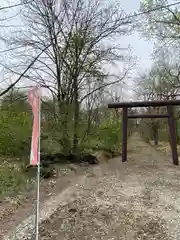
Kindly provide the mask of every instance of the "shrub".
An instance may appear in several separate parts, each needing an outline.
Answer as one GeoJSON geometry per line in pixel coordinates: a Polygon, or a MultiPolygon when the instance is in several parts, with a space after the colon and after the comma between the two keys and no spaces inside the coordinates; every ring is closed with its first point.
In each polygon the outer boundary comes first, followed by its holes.
{"type": "Polygon", "coordinates": [[[27,112],[14,112],[6,110],[1,110],[0,115],[0,127],[1,131],[0,138],[0,154],[3,155],[18,156],[24,154],[29,154],[32,125],[31,119],[27,112]]]}
{"type": "Polygon", "coordinates": [[[104,150],[117,151],[120,149],[121,143],[121,121],[107,119],[101,122],[101,123],[96,130],[97,131],[93,134],[89,134],[81,145],[80,147],[83,151],[87,149],[89,153],[91,149],[104,150]]]}
{"type": "Polygon", "coordinates": [[[29,178],[27,174],[26,175],[22,173],[21,167],[15,163],[13,165],[12,160],[12,158],[9,162],[9,159],[6,159],[6,161],[1,160],[0,169],[0,180],[1,184],[0,185],[0,195],[1,197],[7,194],[9,195],[11,193],[16,193],[23,189],[27,184],[29,178]]]}
{"type": "Polygon", "coordinates": [[[115,151],[119,150],[121,142],[122,142],[121,132],[122,130],[122,125],[121,121],[117,120],[107,120],[109,119],[105,120],[100,124],[98,134],[97,136],[99,141],[101,145],[102,146],[106,148],[106,149],[110,149],[111,151],[115,151]]]}

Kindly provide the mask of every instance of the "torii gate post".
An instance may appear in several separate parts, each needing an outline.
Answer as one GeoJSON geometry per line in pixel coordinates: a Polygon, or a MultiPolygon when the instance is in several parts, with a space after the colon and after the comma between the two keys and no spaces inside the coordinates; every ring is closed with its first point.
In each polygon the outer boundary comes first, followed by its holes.
{"type": "Polygon", "coordinates": [[[179,165],[177,149],[176,130],[176,126],[174,117],[173,112],[173,106],[180,105],[180,100],[166,100],[162,101],[146,101],[128,102],[116,103],[108,104],[108,108],[122,108],[122,162],[126,162],[127,160],[127,136],[128,118],[168,118],[169,131],[170,135],[170,141],[172,153],[173,164],[175,165],[179,165]],[[163,106],[161,107],[166,106],[167,108],[167,114],[140,114],[128,115],[128,108],[137,107],[147,107],[150,106],[156,107],[163,106]]]}
{"type": "Polygon", "coordinates": [[[123,107],[122,118],[122,162],[126,162],[127,160],[127,137],[128,121],[128,109],[126,106],[124,109],[123,107]]]}
{"type": "Polygon", "coordinates": [[[178,159],[177,146],[176,128],[176,124],[174,118],[174,113],[173,108],[170,104],[168,107],[167,105],[168,119],[169,128],[170,136],[170,141],[172,153],[173,163],[174,165],[178,165],[179,163],[178,159]]]}

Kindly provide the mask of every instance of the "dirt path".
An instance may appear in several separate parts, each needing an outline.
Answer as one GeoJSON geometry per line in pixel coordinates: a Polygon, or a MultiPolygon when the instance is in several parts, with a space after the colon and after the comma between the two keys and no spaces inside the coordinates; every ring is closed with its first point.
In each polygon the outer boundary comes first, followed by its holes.
{"type": "MultiPolygon", "coordinates": [[[[0,240],[3,239],[17,227],[22,224],[22,221],[27,219],[30,217],[35,219],[34,215],[31,214],[35,212],[35,204],[36,194],[35,183],[33,188],[30,192],[26,192],[13,198],[8,198],[0,204],[0,240]]],[[[72,167],[71,166],[65,166],[58,170],[58,177],[48,180],[43,180],[40,185],[40,194],[41,208],[46,201],[48,201],[67,188],[72,185],[74,185],[74,181],[76,181],[79,176],[83,175],[84,170],[88,167],[75,168],[73,169],[77,171],[73,171],[68,167],[72,167]]]]}
{"type": "MultiPolygon", "coordinates": [[[[139,136],[136,133],[129,141],[128,146],[129,150],[127,163],[122,163],[120,158],[113,159],[107,164],[103,164],[85,171],[84,175],[77,183],[74,179],[74,185],[58,196],[52,205],[56,206],[50,217],[42,222],[40,228],[40,235],[42,240],[48,239],[57,240],[68,240],[72,239],[87,240],[97,239],[110,240],[121,239],[126,240],[151,239],[176,240],[180,239],[180,232],[179,228],[180,220],[180,180],[179,167],[173,166],[169,157],[162,153],[158,152],[152,147],[140,140],[139,136]]],[[[46,214],[47,207],[43,210],[46,214]]],[[[28,239],[34,239],[33,236],[28,239]]]]}

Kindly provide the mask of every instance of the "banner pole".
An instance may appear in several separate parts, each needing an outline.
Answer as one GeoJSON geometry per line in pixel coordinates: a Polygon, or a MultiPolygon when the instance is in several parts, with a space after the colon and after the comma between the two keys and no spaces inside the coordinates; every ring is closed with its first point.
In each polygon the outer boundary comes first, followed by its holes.
{"type": "Polygon", "coordinates": [[[36,204],[36,209],[35,224],[36,240],[40,239],[39,238],[39,217],[40,203],[39,205],[40,199],[40,163],[38,163],[37,170],[37,189],[36,204]]]}
{"type": "Polygon", "coordinates": [[[40,126],[41,120],[41,105],[40,92],[39,95],[39,117],[38,115],[39,119],[39,131],[38,148],[38,156],[37,173],[37,189],[36,204],[36,208],[35,225],[35,237],[36,235],[35,239],[38,240],[39,238],[39,221],[40,205],[40,142],[41,130],[40,128],[41,124],[40,126]]]}

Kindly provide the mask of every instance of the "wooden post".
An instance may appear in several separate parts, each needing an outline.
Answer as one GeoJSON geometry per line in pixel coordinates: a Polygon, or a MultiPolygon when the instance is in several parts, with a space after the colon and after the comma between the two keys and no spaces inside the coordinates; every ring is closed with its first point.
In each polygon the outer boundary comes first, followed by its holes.
{"type": "Polygon", "coordinates": [[[127,135],[128,119],[128,108],[126,107],[124,107],[122,113],[123,113],[122,118],[122,162],[126,162],[127,160],[127,135]]]}
{"type": "Polygon", "coordinates": [[[168,116],[169,114],[168,119],[169,128],[170,136],[170,141],[172,153],[173,163],[175,165],[179,165],[178,156],[177,149],[176,132],[176,126],[174,118],[173,109],[173,107],[171,106],[167,106],[168,116]]]}

